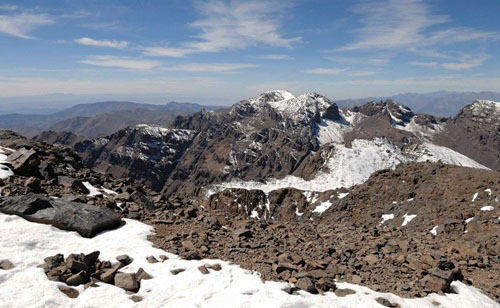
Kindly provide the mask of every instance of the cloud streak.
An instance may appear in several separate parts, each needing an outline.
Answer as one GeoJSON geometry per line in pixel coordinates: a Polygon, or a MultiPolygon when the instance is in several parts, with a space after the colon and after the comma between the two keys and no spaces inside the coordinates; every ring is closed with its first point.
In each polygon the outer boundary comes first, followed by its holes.
{"type": "Polygon", "coordinates": [[[39,27],[49,25],[55,22],[51,16],[44,14],[24,13],[14,15],[0,15],[0,33],[10,36],[26,39],[34,39],[34,37],[30,35],[30,32],[39,27]]]}
{"type": "Polygon", "coordinates": [[[140,59],[128,57],[121,57],[102,55],[104,56],[89,56],[84,60],[80,61],[80,63],[97,66],[104,67],[118,68],[135,70],[144,71],[149,70],[160,67],[164,63],[157,61],[144,59],[140,59]]]}
{"type": "Polygon", "coordinates": [[[254,64],[223,64],[225,63],[211,64],[191,63],[189,64],[183,64],[165,68],[165,70],[177,71],[192,72],[215,72],[219,73],[234,72],[241,69],[251,68],[258,67],[254,64]]]}
{"type": "Polygon", "coordinates": [[[82,45],[100,47],[106,47],[110,48],[123,49],[127,47],[129,43],[127,41],[107,40],[96,40],[91,38],[85,37],[81,37],[83,38],[75,39],[74,42],[75,42],[82,45]]]}
{"type": "Polygon", "coordinates": [[[305,73],[311,74],[326,75],[334,75],[339,74],[345,71],[344,69],[334,68],[316,68],[314,69],[310,69],[305,71],[305,73]]]}
{"type": "Polygon", "coordinates": [[[300,41],[301,37],[285,37],[280,31],[281,26],[280,22],[289,8],[289,4],[279,1],[264,0],[246,1],[214,1],[199,2],[197,8],[201,17],[188,26],[199,31],[194,40],[185,42],[178,46],[157,46],[144,48],[144,55],[153,56],[182,57],[193,53],[216,52],[244,49],[250,46],[255,46],[259,45],[288,48],[300,41]]]}
{"type": "Polygon", "coordinates": [[[258,59],[271,60],[289,60],[294,59],[290,56],[285,54],[269,54],[265,55],[262,55],[254,57],[258,59]]]}
{"type": "Polygon", "coordinates": [[[474,40],[497,38],[499,34],[492,32],[485,32],[467,28],[452,28],[436,31],[430,30],[435,26],[445,24],[450,21],[449,17],[441,15],[433,14],[429,5],[420,0],[387,0],[382,3],[379,1],[374,1],[362,2],[354,8],[354,13],[360,16],[361,27],[356,32],[355,37],[355,41],[344,46],[338,49],[342,51],[366,49],[405,49],[440,44],[448,44],[464,42],[474,40]]]}

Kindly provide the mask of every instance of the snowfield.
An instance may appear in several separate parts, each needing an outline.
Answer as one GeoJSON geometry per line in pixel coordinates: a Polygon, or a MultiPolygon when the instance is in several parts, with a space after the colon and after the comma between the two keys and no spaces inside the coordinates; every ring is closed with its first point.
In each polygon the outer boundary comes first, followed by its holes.
{"type": "Polygon", "coordinates": [[[379,297],[383,297],[404,307],[435,307],[434,302],[440,303],[440,307],[500,307],[476,288],[455,281],[452,285],[457,294],[448,294],[444,296],[433,294],[425,298],[405,299],[391,294],[375,292],[365,287],[346,283],[337,283],[338,288],[349,288],[357,293],[340,298],[331,292],[320,296],[300,291],[298,295],[291,295],[281,290],[289,284],[274,282],[262,282],[256,274],[225,262],[217,260],[186,261],[153,247],[146,237],[151,231],[151,227],[136,221],[127,219],[125,225],[119,229],[102,233],[92,239],[83,238],[76,233],[59,230],[51,226],[27,222],[20,217],[0,214],[0,258],[10,260],[16,267],[10,270],[0,270],[0,307],[65,307],[251,307],[294,307],[298,308],[313,307],[383,307],[374,300],[379,297]],[[136,294],[144,298],[141,302],[135,303],[125,291],[114,286],[102,283],[95,287],[84,289],[82,285],[76,288],[80,293],[79,298],[71,299],[61,293],[57,287],[63,283],[48,280],[42,269],[36,266],[42,263],[45,257],[61,253],[66,256],[70,253],[89,253],[99,249],[101,253],[100,259],[114,261],[116,256],[126,253],[135,260],[120,271],[127,272],[134,272],[140,267],[153,276],[154,279],[142,281],[140,291],[136,294]],[[218,263],[222,265],[222,270],[218,272],[211,270],[208,275],[204,275],[196,268],[201,265],[218,263]],[[150,256],[168,255],[170,259],[162,263],[149,264],[145,257],[150,256]],[[177,275],[170,274],[172,269],[186,269],[177,275]]]}
{"type": "Polygon", "coordinates": [[[435,162],[441,161],[444,163],[474,168],[489,169],[467,157],[448,148],[428,143],[424,143],[412,151],[408,152],[403,152],[397,147],[383,138],[376,138],[372,140],[357,139],[352,142],[352,147],[348,148],[343,144],[335,144],[335,150],[328,160],[325,169],[317,173],[314,179],[307,181],[299,177],[289,175],[281,179],[270,179],[265,183],[254,181],[241,181],[237,180],[212,186],[208,191],[207,195],[230,188],[258,189],[267,193],[273,190],[290,187],[302,190],[320,192],[345,187],[349,187],[365,182],[371,174],[379,170],[390,168],[394,169],[398,164],[408,162],[424,162],[428,161],[435,162]]]}

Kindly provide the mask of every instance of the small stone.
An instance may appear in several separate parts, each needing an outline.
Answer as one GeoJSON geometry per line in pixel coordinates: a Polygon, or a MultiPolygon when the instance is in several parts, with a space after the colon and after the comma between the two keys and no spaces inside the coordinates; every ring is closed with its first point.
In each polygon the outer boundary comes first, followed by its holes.
{"type": "Polygon", "coordinates": [[[0,268],[4,270],[9,270],[15,267],[12,262],[11,262],[8,260],[4,260],[0,262],[0,268]]]}
{"type": "Polygon", "coordinates": [[[135,274],[133,273],[117,273],[114,280],[115,282],[115,286],[125,289],[125,290],[134,292],[138,290],[139,288],[139,283],[135,274]]]}
{"type": "Polygon", "coordinates": [[[194,245],[191,241],[187,240],[186,241],[182,241],[181,243],[182,247],[183,247],[188,251],[195,251],[196,249],[194,245]]]}
{"type": "Polygon", "coordinates": [[[139,268],[136,273],[137,280],[140,282],[142,280],[148,280],[154,278],[151,275],[146,272],[143,268],[139,268]]]}
{"type": "Polygon", "coordinates": [[[91,266],[96,263],[100,254],[100,252],[99,251],[95,251],[89,254],[85,255],[84,260],[85,263],[89,266],[91,266]]]}
{"type": "Polygon", "coordinates": [[[116,259],[118,261],[124,265],[127,265],[131,263],[132,262],[131,258],[127,255],[119,255],[121,256],[117,256],[116,259]]]}
{"type": "Polygon", "coordinates": [[[130,297],[131,300],[135,302],[139,302],[143,300],[143,297],[135,295],[134,295],[130,297]]]}
{"type": "Polygon", "coordinates": [[[378,260],[377,256],[372,254],[373,255],[369,255],[365,257],[364,257],[363,261],[364,261],[370,264],[375,264],[378,260]]]}
{"type": "Polygon", "coordinates": [[[62,293],[66,295],[70,298],[77,298],[79,295],[79,291],[73,288],[65,286],[58,286],[58,288],[62,293]]]}
{"type": "Polygon", "coordinates": [[[175,269],[171,270],[171,273],[174,275],[176,275],[180,273],[185,271],[185,269],[175,269]]]}
{"type": "Polygon", "coordinates": [[[199,266],[198,268],[201,273],[205,275],[208,274],[209,274],[209,272],[206,266],[202,265],[204,266],[199,266]]]}
{"type": "Polygon", "coordinates": [[[356,293],[355,291],[351,289],[346,288],[344,289],[336,289],[334,292],[336,296],[340,297],[344,297],[348,295],[351,295],[356,293]]]}
{"type": "Polygon", "coordinates": [[[380,304],[387,307],[398,307],[398,304],[394,304],[392,303],[388,300],[385,298],[379,297],[375,299],[377,300],[376,301],[380,304]]]}
{"type": "Polygon", "coordinates": [[[168,256],[164,255],[160,255],[159,257],[162,262],[163,262],[169,259],[168,256]]]}
{"type": "Polygon", "coordinates": [[[212,264],[214,265],[210,265],[209,267],[214,270],[216,271],[220,271],[222,268],[220,264],[212,264]]]}
{"type": "Polygon", "coordinates": [[[119,268],[119,267],[120,266],[116,265],[111,268],[105,270],[100,276],[100,280],[106,283],[111,283],[114,278],[115,275],[119,268]]]}
{"type": "Polygon", "coordinates": [[[84,271],[81,271],[71,276],[65,281],[67,285],[73,286],[77,286],[86,283],[88,280],[84,271]]]}
{"type": "Polygon", "coordinates": [[[318,292],[314,286],[314,285],[311,280],[307,277],[302,278],[298,279],[297,283],[295,284],[298,288],[311,293],[313,294],[317,294],[318,292]]]}
{"type": "Polygon", "coordinates": [[[360,284],[362,282],[362,278],[361,277],[357,275],[353,275],[351,279],[352,283],[355,284],[360,284]]]}
{"type": "Polygon", "coordinates": [[[145,259],[150,263],[158,263],[159,261],[153,256],[149,256],[145,259]]]}
{"type": "Polygon", "coordinates": [[[83,271],[88,272],[89,269],[87,265],[83,262],[82,262],[73,259],[68,262],[67,263],[67,267],[74,273],[79,273],[77,272],[83,271]]]}

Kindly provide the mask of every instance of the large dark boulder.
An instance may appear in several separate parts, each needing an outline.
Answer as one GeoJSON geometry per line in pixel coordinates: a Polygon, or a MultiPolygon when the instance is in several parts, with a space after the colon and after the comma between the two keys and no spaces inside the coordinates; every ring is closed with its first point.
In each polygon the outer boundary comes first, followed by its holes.
{"type": "Polygon", "coordinates": [[[90,238],[102,231],[117,228],[121,223],[121,216],[108,209],[82,203],[62,201],[49,198],[43,195],[35,194],[29,194],[20,196],[4,197],[0,204],[0,212],[17,215],[34,222],[49,224],[61,229],[77,232],[84,237],[90,238]]]}

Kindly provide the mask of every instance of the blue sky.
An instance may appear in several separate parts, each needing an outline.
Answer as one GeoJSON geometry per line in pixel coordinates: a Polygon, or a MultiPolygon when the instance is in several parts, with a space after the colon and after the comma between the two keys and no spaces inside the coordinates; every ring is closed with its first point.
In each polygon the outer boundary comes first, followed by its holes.
{"type": "Polygon", "coordinates": [[[297,94],[313,91],[319,92],[333,99],[388,95],[405,92],[427,92],[439,90],[478,91],[485,90],[500,91],[500,21],[498,17],[500,2],[496,0],[445,0],[435,1],[413,0],[306,0],[284,1],[261,0],[245,1],[191,1],[187,0],[153,1],[0,1],[0,97],[36,96],[57,93],[136,99],[142,97],[149,102],[176,100],[223,104],[237,101],[270,89],[287,89],[297,94]]]}

